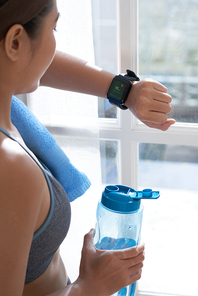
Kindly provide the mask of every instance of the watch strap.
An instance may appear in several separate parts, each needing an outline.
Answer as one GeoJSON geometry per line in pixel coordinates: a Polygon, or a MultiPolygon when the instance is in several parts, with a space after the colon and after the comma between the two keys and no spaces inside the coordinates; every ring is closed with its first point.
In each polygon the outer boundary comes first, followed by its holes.
{"type": "Polygon", "coordinates": [[[123,76],[125,77],[132,81],[140,81],[140,78],[135,74],[136,73],[131,70],[127,69],[126,72],[128,73],[123,76]]]}

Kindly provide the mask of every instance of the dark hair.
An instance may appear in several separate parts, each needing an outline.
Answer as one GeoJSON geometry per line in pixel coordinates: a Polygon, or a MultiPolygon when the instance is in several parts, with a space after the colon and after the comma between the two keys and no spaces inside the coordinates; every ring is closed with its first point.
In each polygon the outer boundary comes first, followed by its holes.
{"type": "Polygon", "coordinates": [[[0,0],[0,7],[4,5],[8,0],[0,0]]]}
{"type": "MultiPolygon", "coordinates": [[[[41,32],[45,17],[52,11],[53,5],[53,0],[49,0],[48,4],[47,4],[41,12],[36,16],[25,24],[23,26],[27,33],[30,38],[34,40],[39,36],[40,32],[41,32]]],[[[36,0],[32,0],[34,1],[36,0]]]]}
{"type": "MultiPolygon", "coordinates": [[[[49,0],[48,4],[44,7],[42,11],[25,24],[23,24],[23,26],[27,33],[30,38],[34,40],[38,38],[40,33],[41,32],[45,17],[46,15],[52,11],[53,5],[53,0],[49,0]]],[[[4,5],[8,0],[0,0],[0,7],[4,5]]],[[[31,0],[34,1],[36,0],[31,0]]]]}

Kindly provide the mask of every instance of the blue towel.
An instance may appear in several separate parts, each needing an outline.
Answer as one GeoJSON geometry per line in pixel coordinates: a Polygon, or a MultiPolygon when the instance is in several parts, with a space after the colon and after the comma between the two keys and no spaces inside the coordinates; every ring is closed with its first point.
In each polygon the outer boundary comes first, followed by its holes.
{"type": "Polygon", "coordinates": [[[86,190],[90,187],[91,183],[85,174],[81,172],[71,163],[69,159],[63,151],[58,145],[56,141],[48,131],[38,120],[33,114],[26,106],[26,105],[17,98],[13,96],[12,100],[11,113],[11,118],[12,122],[17,129],[20,133],[25,143],[30,150],[36,155],[38,159],[42,161],[49,169],[53,175],[62,185],[67,193],[68,196],[71,202],[72,201],[84,194],[86,190]]]}

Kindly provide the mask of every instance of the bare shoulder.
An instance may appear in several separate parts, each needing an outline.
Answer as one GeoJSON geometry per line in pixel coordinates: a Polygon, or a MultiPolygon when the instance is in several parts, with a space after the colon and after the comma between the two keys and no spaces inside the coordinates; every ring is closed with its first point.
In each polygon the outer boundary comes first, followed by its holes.
{"type": "Polygon", "coordinates": [[[12,197],[12,190],[15,194],[22,193],[27,194],[27,197],[31,195],[33,189],[33,193],[39,193],[39,192],[44,184],[44,180],[42,176],[42,172],[39,168],[23,148],[16,142],[7,137],[0,141],[0,178],[1,190],[3,187],[8,195],[10,191],[12,197]]]}
{"type": "Polygon", "coordinates": [[[24,287],[24,282],[29,252],[36,223],[41,205],[45,181],[41,170],[36,166],[34,162],[20,146],[17,142],[5,137],[0,137],[0,220],[0,281],[6,282],[9,277],[9,285],[3,284],[3,295],[21,295],[24,287]]]}

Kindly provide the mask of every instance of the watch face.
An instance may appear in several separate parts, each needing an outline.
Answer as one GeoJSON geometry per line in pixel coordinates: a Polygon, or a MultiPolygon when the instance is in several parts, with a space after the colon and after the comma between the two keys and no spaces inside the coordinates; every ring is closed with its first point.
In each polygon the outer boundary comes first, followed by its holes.
{"type": "Polygon", "coordinates": [[[109,91],[109,96],[113,97],[119,100],[121,100],[124,92],[127,85],[128,84],[119,80],[114,79],[111,85],[111,87],[109,91]]]}

